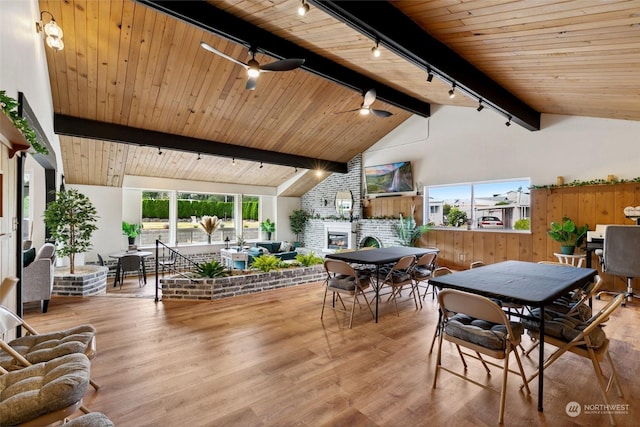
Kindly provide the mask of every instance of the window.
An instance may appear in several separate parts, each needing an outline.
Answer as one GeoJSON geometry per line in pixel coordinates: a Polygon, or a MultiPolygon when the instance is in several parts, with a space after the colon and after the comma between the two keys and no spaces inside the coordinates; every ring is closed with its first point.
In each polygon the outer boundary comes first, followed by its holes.
{"type": "Polygon", "coordinates": [[[147,246],[155,245],[156,239],[166,242],[170,240],[170,199],[171,193],[164,191],[142,191],[142,232],[140,235],[140,246],[147,246]]]}
{"type": "Polygon", "coordinates": [[[221,226],[211,235],[211,242],[223,243],[225,230],[233,232],[235,230],[234,217],[234,208],[235,196],[231,195],[208,194],[204,193],[193,193],[177,192],[176,238],[179,243],[208,243],[208,235],[199,224],[202,216],[216,216],[221,222],[221,226]]]}
{"type": "Polygon", "coordinates": [[[242,198],[242,236],[244,240],[258,240],[260,235],[259,221],[260,203],[260,197],[243,195],[242,198]]]}
{"type": "Polygon", "coordinates": [[[437,227],[470,227],[476,229],[530,230],[530,208],[529,179],[517,179],[517,180],[485,182],[427,187],[428,201],[429,223],[437,227]]]}

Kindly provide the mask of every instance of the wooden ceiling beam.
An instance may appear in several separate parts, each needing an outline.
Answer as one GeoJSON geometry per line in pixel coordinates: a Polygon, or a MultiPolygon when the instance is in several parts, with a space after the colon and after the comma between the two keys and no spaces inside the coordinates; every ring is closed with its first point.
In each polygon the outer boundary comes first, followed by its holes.
{"type": "Polygon", "coordinates": [[[321,170],[329,172],[348,173],[347,163],[318,159],[278,152],[235,145],[220,142],[188,137],[92,120],[69,116],[55,113],[54,118],[54,130],[55,134],[98,140],[168,149],[185,152],[190,152],[265,163],[311,170],[321,170]]]}
{"type": "Polygon", "coordinates": [[[372,88],[376,89],[378,99],[422,117],[430,117],[430,104],[374,80],[301,47],[289,41],[272,34],[204,1],[133,0],[136,2],[195,26],[201,29],[250,48],[255,48],[259,51],[278,59],[293,58],[302,58],[306,60],[301,68],[316,75],[347,87],[362,94],[372,88]]]}
{"type": "Polygon", "coordinates": [[[424,70],[426,79],[428,69],[448,83],[455,83],[456,90],[461,90],[481,101],[485,107],[490,107],[504,115],[512,121],[531,131],[539,130],[541,114],[523,102],[445,45],[432,37],[411,19],[387,1],[357,1],[307,0],[311,5],[334,17],[374,40],[378,40],[380,44],[424,70]]]}

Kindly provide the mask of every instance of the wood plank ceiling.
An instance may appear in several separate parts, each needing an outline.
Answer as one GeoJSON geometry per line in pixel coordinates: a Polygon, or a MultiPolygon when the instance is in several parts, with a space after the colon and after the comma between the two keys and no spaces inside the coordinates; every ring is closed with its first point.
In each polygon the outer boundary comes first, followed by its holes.
{"type": "MultiPolygon", "coordinates": [[[[200,40],[246,63],[249,49],[129,0],[96,1],[86,0],[40,0],[40,9],[50,11],[64,31],[65,50],[56,53],[46,48],[55,113],[63,115],[264,150],[346,163],[410,117],[408,112],[378,99],[372,107],[393,112],[391,118],[361,117],[357,112],[334,114],[361,106],[363,87],[358,92],[302,70],[261,74],[255,91],[245,90],[246,72],[242,67],[200,48],[200,40]]],[[[402,0],[391,3],[419,26],[535,110],[548,113],[633,120],[640,120],[640,7],[638,1],[570,1],[528,0],[524,1],[448,0],[421,2],[402,0]]],[[[375,41],[313,6],[304,18],[296,15],[298,0],[215,0],[210,4],[314,53],[426,103],[477,107],[477,98],[460,93],[453,100],[448,97],[450,82],[436,78],[427,84],[425,70],[381,46],[382,56],[376,59],[369,54],[375,41]]],[[[124,175],[136,175],[277,187],[297,176],[301,181],[281,191],[281,195],[300,196],[323,178],[292,167],[257,163],[214,156],[170,150],[159,151],[153,140],[135,145],[68,136],[60,136],[66,183],[121,186],[124,175]]],[[[276,59],[259,53],[256,58],[262,65],[276,59]]]]}

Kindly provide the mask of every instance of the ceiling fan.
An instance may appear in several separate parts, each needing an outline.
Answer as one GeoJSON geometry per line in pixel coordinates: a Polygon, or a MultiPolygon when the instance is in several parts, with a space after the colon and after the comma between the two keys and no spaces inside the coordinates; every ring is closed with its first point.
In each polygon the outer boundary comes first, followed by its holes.
{"type": "Polygon", "coordinates": [[[246,85],[246,90],[255,90],[257,83],[257,78],[262,72],[283,71],[289,71],[298,68],[303,64],[305,60],[296,58],[286,59],[275,61],[261,66],[255,58],[256,51],[253,47],[249,51],[251,58],[246,64],[236,59],[229,56],[206,43],[201,40],[200,44],[203,48],[243,67],[247,70],[248,78],[246,85]]]}
{"type": "Polygon", "coordinates": [[[363,102],[360,108],[355,109],[336,113],[337,114],[359,111],[361,115],[367,115],[371,113],[379,117],[385,118],[394,114],[390,112],[385,110],[380,110],[371,108],[371,104],[376,100],[376,93],[375,89],[371,89],[365,93],[363,97],[363,102]]]}

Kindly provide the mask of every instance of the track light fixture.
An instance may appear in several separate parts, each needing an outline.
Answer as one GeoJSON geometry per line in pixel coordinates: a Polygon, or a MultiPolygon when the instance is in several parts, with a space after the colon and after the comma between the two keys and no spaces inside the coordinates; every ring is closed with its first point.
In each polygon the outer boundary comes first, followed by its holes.
{"type": "Polygon", "coordinates": [[[296,166],[294,172],[295,173],[299,172],[298,171],[298,169],[296,166]]]}
{"type": "Polygon", "coordinates": [[[262,163],[261,161],[260,166],[259,168],[262,169],[263,167],[263,161],[262,163]]]}
{"type": "Polygon", "coordinates": [[[484,109],[484,105],[481,103],[483,102],[481,98],[479,101],[479,103],[477,109],[478,112],[482,111],[484,109]]]}
{"type": "Polygon", "coordinates": [[[508,120],[505,124],[505,126],[509,127],[511,124],[512,117],[510,116],[508,116],[508,120]]]}
{"type": "Polygon", "coordinates": [[[456,87],[455,83],[452,83],[452,86],[448,93],[450,99],[453,99],[455,96],[455,87],[456,87]]]}
{"type": "Polygon", "coordinates": [[[58,26],[53,16],[50,12],[46,11],[41,11],[40,16],[40,21],[36,22],[36,26],[37,32],[44,32],[44,36],[46,36],[46,42],[49,47],[56,51],[60,51],[64,49],[64,42],[62,41],[63,33],[62,29],[58,26]],[[50,17],[50,20],[47,24],[43,24],[43,15],[47,13],[50,17]]]}
{"type": "Polygon", "coordinates": [[[379,48],[379,40],[376,40],[376,43],[374,47],[372,47],[371,52],[373,57],[375,58],[379,58],[381,54],[381,52],[379,48]]]}
{"type": "Polygon", "coordinates": [[[427,76],[427,82],[432,82],[434,75],[431,69],[429,68],[427,68],[428,75],[427,76]]]}
{"type": "Polygon", "coordinates": [[[234,156],[232,159],[232,166],[235,166],[236,165],[235,158],[234,156]]]}
{"type": "Polygon", "coordinates": [[[298,8],[298,15],[301,16],[305,16],[309,11],[309,4],[304,1],[306,0],[302,0],[301,3],[301,4],[298,8]]]}
{"type": "Polygon", "coordinates": [[[158,147],[158,155],[162,155],[162,152],[160,147],[158,147]]]}
{"type": "Polygon", "coordinates": [[[197,160],[201,160],[201,156],[199,152],[198,155],[197,160]]]}

